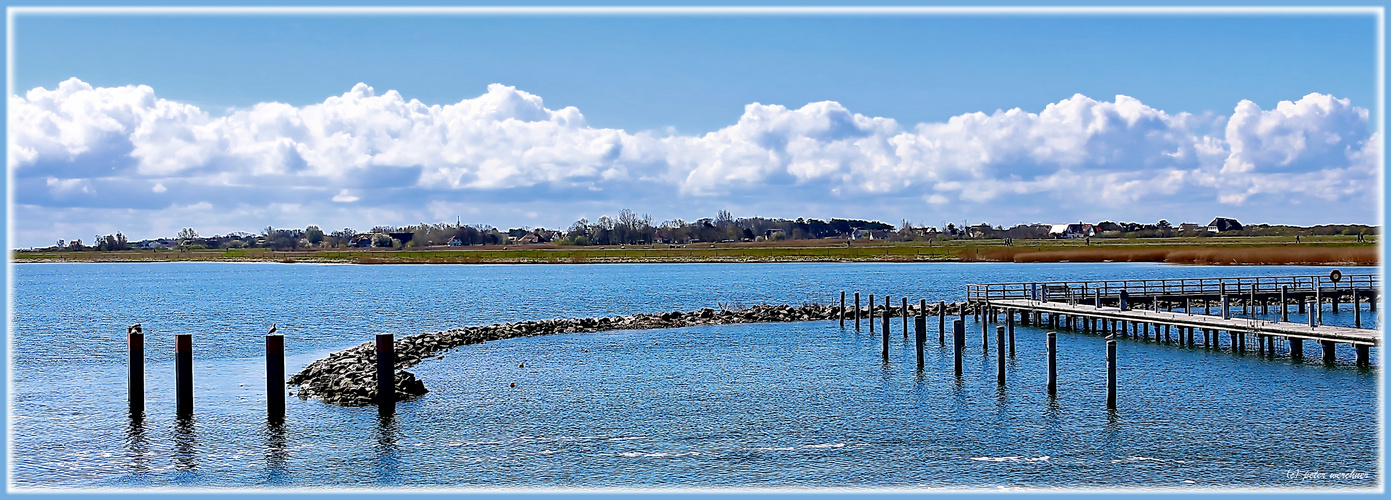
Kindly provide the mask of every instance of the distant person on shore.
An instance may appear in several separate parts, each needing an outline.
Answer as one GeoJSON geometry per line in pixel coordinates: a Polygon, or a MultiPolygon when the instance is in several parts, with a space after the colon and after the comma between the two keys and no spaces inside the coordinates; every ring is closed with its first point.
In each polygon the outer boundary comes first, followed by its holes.
{"type": "Polygon", "coordinates": [[[1299,244],[1300,242],[1300,236],[1298,235],[1296,235],[1296,244],[1299,244]]]}

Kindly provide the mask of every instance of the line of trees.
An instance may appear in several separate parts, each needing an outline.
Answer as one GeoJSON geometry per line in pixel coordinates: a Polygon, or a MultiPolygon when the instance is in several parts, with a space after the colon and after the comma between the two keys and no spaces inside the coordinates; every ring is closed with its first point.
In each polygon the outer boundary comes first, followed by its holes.
{"type": "MultiPolygon", "coordinates": [[[[442,223],[401,226],[377,226],[363,234],[350,227],[326,232],[314,224],[302,229],[265,227],[259,234],[240,232],[208,237],[201,236],[192,228],[184,228],[173,238],[130,242],[124,234],[97,235],[90,246],[81,241],[57,240],[57,245],[43,250],[88,251],[112,251],[145,248],[181,249],[219,249],[264,248],[284,250],[316,248],[464,246],[545,243],[560,245],[634,245],[823,239],[866,239],[896,241],[971,239],[1048,239],[1051,226],[1043,224],[1021,224],[1008,228],[983,223],[969,226],[947,223],[941,228],[917,226],[904,219],[897,227],[883,222],[852,219],[788,219],[753,217],[737,218],[727,210],[690,222],[678,219],[655,223],[651,216],[623,208],[616,217],[600,216],[595,222],[583,217],[562,231],[543,228],[516,228],[504,231],[486,224],[467,225],[442,223]]],[[[1321,225],[1309,227],[1261,224],[1244,226],[1241,230],[1221,232],[1221,236],[1294,236],[1379,234],[1379,227],[1364,225],[1321,225]]],[[[1162,219],[1154,224],[1107,221],[1095,224],[1096,237],[1149,238],[1183,236],[1214,236],[1205,230],[1183,230],[1162,219]]]]}

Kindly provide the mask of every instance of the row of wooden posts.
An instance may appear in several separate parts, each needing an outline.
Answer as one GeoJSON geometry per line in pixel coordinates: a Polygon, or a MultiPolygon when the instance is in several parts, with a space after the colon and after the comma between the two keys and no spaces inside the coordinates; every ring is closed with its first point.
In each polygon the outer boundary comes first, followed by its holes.
{"type": "MultiPolygon", "coordinates": [[[[268,419],[273,422],[283,421],[286,413],[286,380],[284,356],[285,337],[279,334],[266,334],[265,341],[267,412],[268,419]]],[[[127,329],[128,357],[128,391],[129,411],[132,416],[142,416],[145,410],[145,344],[142,328],[137,324],[127,329]]],[[[176,417],[186,418],[193,416],[194,400],[193,377],[193,334],[175,334],[176,417]]],[[[375,339],[375,349],[377,356],[377,401],[380,412],[391,413],[395,410],[394,366],[395,362],[394,343],[394,334],[380,332],[375,339]]]]}
{"type": "MultiPolygon", "coordinates": [[[[1013,358],[1015,354],[1015,332],[1013,315],[1008,315],[1005,325],[996,326],[997,366],[997,383],[1002,386],[1006,384],[1006,357],[1013,358]]],[[[1106,341],[1106,404],[1108,408],[1116,409],[1117,373],[1116,341],[1108,337],[1106,341]]],[[[963,357],[965,342],[965,304],[958,310],[959,318],[952,320],[954,373],[959,379],[963,374],[963,357]]],[[[925,364],[926,321],[927,301],[920,298],[915,324],[916,364],[919,370],[923,369],[925,364]]],[[[1057,363],[1056,332],[1048,331],[1046,335],[1047,355],[1046,391],[1051,396],[1057,396],[1057,363]]],[[[882,358],[887,361],[889,357],[889,335],[891,324],[891,299],[885,296],[882,320],[882,358]]],[[[945,346],[946,318],[945,301],[938,301],[939,343],[945,346]]],[[[861,318],[860,293],[854,292],[853,319],[856,331],[860,329],[861,318]]],[[[901,307],[904,339],[908,337],[908,320],[909,316],[908,299],[904,296],[901,307]]],[[[843,329],[846,322],[846,292],[842,291],[838,318],[843,329]]],[[[982,322],[982,352],[989,352],[988,325],[982,322]]],[[[871,317],[867,320],[872,334],[874,327],[873,308],[875,295],[869,294],[871,317]]]]}

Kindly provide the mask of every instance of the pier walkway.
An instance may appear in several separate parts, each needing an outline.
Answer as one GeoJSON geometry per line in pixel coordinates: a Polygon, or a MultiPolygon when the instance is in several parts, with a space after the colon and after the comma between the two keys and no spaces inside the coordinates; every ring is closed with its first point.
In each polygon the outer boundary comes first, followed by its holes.
{"type": "Polygon", "coordinates": [[[1158,341],[1173,342],[1177,332],[1177,344],[1220,349],[1220,333],[1225,332],[1232,351],[1275,355],[1278,344],[1283,344],[1291,357],[1302,358],[1304,340],[1319,342],[1325,362],[1331,362],[1338,342],[1355,347],[1357,365],[1369,366],[1369,347],[1381,346],[1383,334],[1379,328],[1363,328],[1362,303],[1375,312],[1381,293],[1378,275],[1344,275],[1336,271],[1327,276],[1291,276],[1279,277],[1179,279],[972,284],[967,287],[968,302],[983,310],[985,321],[998,321],[1001,314],[1012,325],[1016,314],[1022,323],[1140,338],[1158,341]],[[1336,313],[1342,300],[1348,300],[1354,311],[1356,328],[1321,324],[1325,303],[1336,313]],[[1301,313],[1309,312],[1307,322],[1290,322],[1288,316],[1291,305],[1301,313]],[[1234,305],[1240,305],[1242,313],[1254,317],[1233,317],[1234,305]],[[1279,320],[1263,319],[1256,313],[1269,317],[1273,305],[1279,320]]]}

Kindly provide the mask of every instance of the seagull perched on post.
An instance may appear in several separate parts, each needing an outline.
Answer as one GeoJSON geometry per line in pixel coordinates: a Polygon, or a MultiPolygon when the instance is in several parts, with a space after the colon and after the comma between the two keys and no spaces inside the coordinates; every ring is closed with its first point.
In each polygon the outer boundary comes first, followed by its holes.
{"type": "Polygon", "coordinates": [[[141,323],[136,323],[128,327],[127,334],[136,333],[142,333],[142,327],[141,323]]]}
{"type": "Polygon", "coordinates": [[[277,329],[277,324],[273,323],[272,327],[270,329],[267,333],[267,335],[271,335],[276,333],[277,329]]]}

